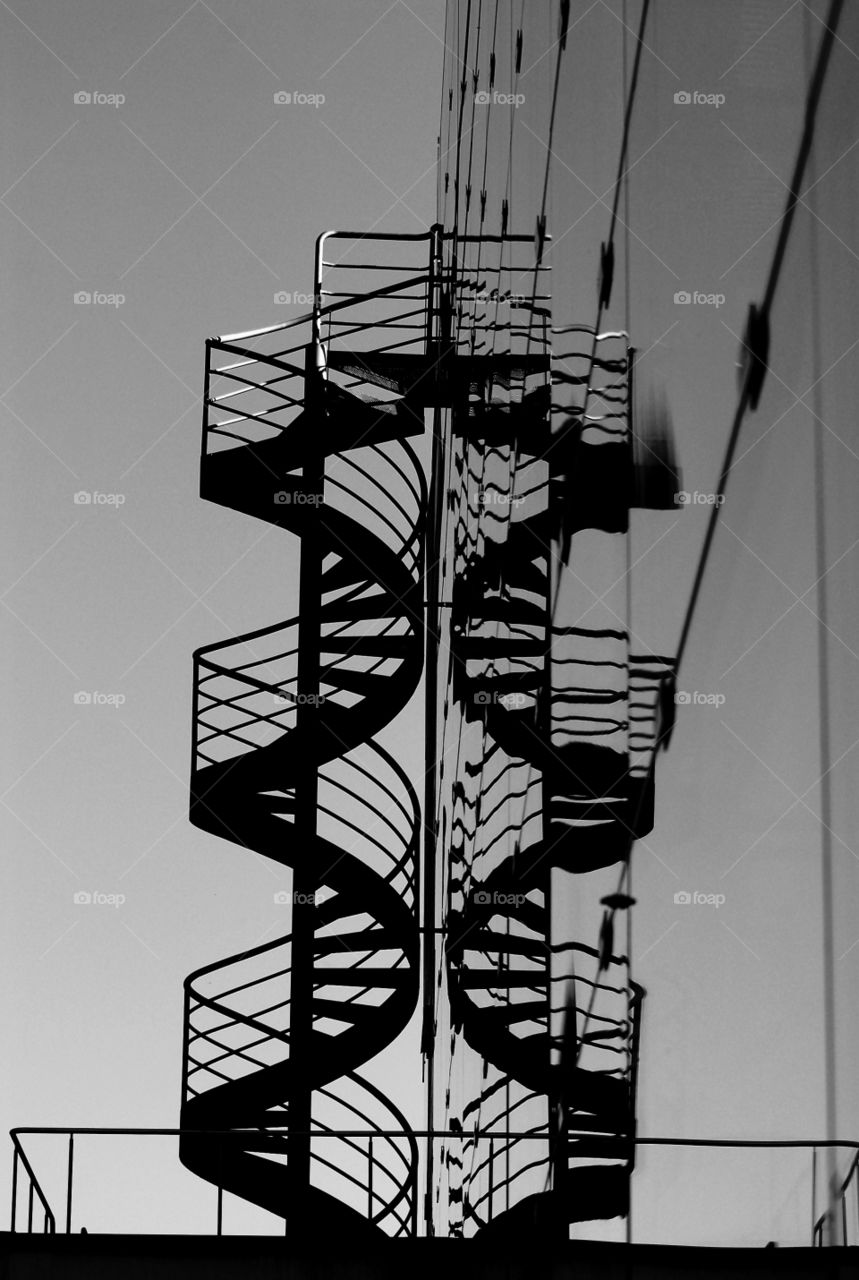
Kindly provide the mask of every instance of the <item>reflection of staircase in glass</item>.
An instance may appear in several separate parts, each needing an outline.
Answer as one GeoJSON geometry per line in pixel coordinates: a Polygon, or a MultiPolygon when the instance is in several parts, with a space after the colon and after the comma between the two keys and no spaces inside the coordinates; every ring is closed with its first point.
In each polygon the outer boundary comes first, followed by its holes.
{"type": "Polygon", "coordinates": [[[628,633],[553,624],[552,542],[567,562],[575,533],[581,530],[626,533],[631,507],[670,508],[677,485],[670,448],[655,440],[636,446],[630,426],[630,355],[624,335],[587,332],[592,353],[551,355],[544,346],[543,369],[530,370],[504,403],[453,415],[452,438],[460,446],[457,471],[478,485],[477,497],[451,498],[454,520],[450,560],[458,567],[452,588],[450,644],[454,659],[454,689],[463,722],[481,725],[481,745],[464,767],[473,789],[456,776],[449,793],[450,862],[446,954],[452,1026],[484,1063],[481,1089],[462,1107],[455,1124],[463,1133],[461,1156],[450,1143],[445,1161],[455,1234],[510,1238],[533,1232],[566,1239],[569,1224],[626,1216],[634,1161],[636,1064],[642,991],[629,977],[629,959],[614,948],[614,921],[633,901],[621,893],[608,895],[594,947],[559,934],[552,908],[554,873],[571,872],[580,886],[590,873],[626,864],[633,842],[652,828],[654,751],[668,659],[631,656],[628,633]],[[550,385],[581,388],[583,409],[569,408],[554,431],[550,385]],[[504,519],[480,520],[480,505],[504,502],[504,519]]]}

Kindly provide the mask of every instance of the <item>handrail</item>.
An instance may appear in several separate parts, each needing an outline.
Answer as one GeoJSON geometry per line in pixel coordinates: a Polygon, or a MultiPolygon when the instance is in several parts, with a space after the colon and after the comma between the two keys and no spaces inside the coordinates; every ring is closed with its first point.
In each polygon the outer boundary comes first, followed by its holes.
{"type": "MultiPolygon", "coordinates": [[[[355,306],[359,300],[366,301],[395,294],[403,288],[425,281],[426,276],[416,276],[404,281],[399,281],[389,286],[383,286],[359,298],[355,296],[319,308],[317,312],[304,313],[287,321],[274,325],[239,333],[211,337],[209,341],[214,345],[230,350],[230,345],[238,341],[267,335],[271,333],[285,331],[303,324],[311,324],[317,316],[321,317],[350,306],[355,306]]],[[[257,359],[257,353],[235,349],[236,353],[249,356],[253,359],[257,359]]],[[[368,265],[367,270],[373,269],[368,265]]],[[[265,357],[258,357],[264,361],[265,357]]]]}
{"type": "MultiPolygon", "coordinates": [[[[276,439],[289,458],[290,429],[312,400],[307,377],[317,376],[313,391],[338,405],[352,402],[374,415],[400,397],[373,383],[371,370],[362,370],[359,351],[355,370],[328,368],[327,353],[347,349],[349,334],[360,334],[357,345],[390,351],[424,341],[424,314],[402,300],[418,292],[429,300],[426,272],[406,264],[393,282],[374,290],[324,302],[322,281],[316,289],[314,313],[254,332],[209,341],[203,439],[203,465],[235,444],[257,446],[276,439]],[[344,322],[334,336],[319,328],[340,312],[344,322]],[[397,342],[411,318],[419,321],[409,342],[397,342]],[[373,321],[364,305],[374,299],[381,304],[373,321]]],[[[425,481],[416,455],[394,426],[394,442],[369,443],[367,456],[384,465],[386,485],[352,457],[352,449],[364,448],[362,435],[326,455],[313,491],[340,522],[332,527],[328,550],[342,559],[339,531],[360,520],[380,554],[377,566],[368,550],[353,556],[365,573],[345,591],[323,585],[326,569],[320,568],[319,619],[311,641],[319,656],[316,690],[321,703],[331,703],[334,717],[351,711],[349,674],[357,676],[360,703],[374,696],[365,681],[401,650],[388,634],[408,623],[402,642],[413,640],[412,667],[419,640],[407,603],[399,607],[406,582],[419,583],[425,481]],[[366,597],[369,608],[350,608],[348,602],[384,585],[390,577],[392,588],[366,597]],[[363,650],[378,661],[365,662],[363,650]]],[[[180,1131],[180,1160],[218,1187],[218,1225],[225,1190],[243,1194],[205,1154],[206,1120],[219,1119],[216,1097],[197,1111],[204,1127],[186,1125],[200,1099],[274,1066],[289,1068],[286,1053],[297,1053],[292,1027],[293,999],[280,1001],[272,983],[281,971],[259,975],[268,958],[289,942],[282,938],[254,950],[264,960],[244,982],[240,970],[248,952],[206,966],[186,980],[184,1072],[185,1137],[180,1131]]],[[[271,709],[264,695],[302,688],[300,638],[309,614],[302,612],[295,618],[205,646],[194,653],[194,786],[205,790],[207,766],[224,764],[211,781],[216,791],[234,756],[266,748],[302,726],[300,707],[271,709]]],[[[314,803],[321,837],[358,859],[379,880],[380,904],[395,905],[395,892],[413,912],[417,909],[414,862],[420,817],[413,788],[395,761],[370,736],[317,765],[314,803]],[[352,765],[373,785],[362,787],[352,765]]],[[[356,1156],[370,1159],[368,1219],[391,1235],[416,1234],[416,1148],[402,1116],[380,1095],[386,1109],[364,1139],[370,1146],[366,1153],[339,1127],[323,1135],[318,1127],[330,1125],[328,1114],[295,1116],[282,1130],[263,1112],[249,1134],[230,1128],[231,1139],[250,1152],[263,1132],[271,1142],[295,1140],[289,1147],[307,1181],[310,1165],[327,1165],[342,1184],[332,1197],[353,1205],[361,1181],[356,1156]],[[397,1161],[372,1145],[390,1121],[404,1125],[393,1145],[397,1161]],[[320,1154],[317,1140],[324,1135],[340,1139],[341,1147],[327,1160],[320,1154]]],[[[325,1022],[373,993],[372,961],[356,943],[345,969],[332,966],[329,977],[325,955],[312,961],[310,1026],[326,1036],[325,1022]],[[349,994],[332,994],[345,985],[349,994]]],[[[288,770],[280,792],[294,808],[301,800],[288,770]]],[[[408,965],[406,939],[395,927],[393,945],[404,952],[392,968],[408,965]]],[[[268,520],[263,482],[252,513],[268,520]]],[[[350,1105],[328,1088],[326,1105],[350,1105]]],[[[366,953],[375,947],[372,928],[366,935],[366,953]]],[[[302,964],[312,940],[303,937],[302,964]]],[[[300,448],[295,454],[296,470],[303,457],[300,448]]],[[[398,995],[391,1004],[402,1010],[398,995]]]]}
{"type": "MultiPolygon", "coordinates": [[[[8,1131],[12,1140],[23,1135],[142,1136],[235,1136],[257,1134],[261,1131],[254,1126],[227,1128],[69,1126],[16,1126],[8,1131]]],[[[843,1148],[859,1152],[859,1141],[850,1140],[794,1139],[739,1139],[637,1136],[629,1141],[635,1145],[648,1146],[664,1145],[721,1148],[782,1149],[843,1148]]],[[[548,1140],[553,1136],[546,1132],[540,1133],[516,1132],[503,1130],[465,1133],[460,1130],[410,1128],[404,1129],[378,1130],[339,1130],[328,1135],[314,1131],[291,1131],[294,1136],[404,1137],[443,1139],[487,1139],[548,1140]]],[[[266,1132],[288,1132],[288,1126],[266,1125],[266,1132]]],[[[386,1107],[393,1108],[394,1104],[382,1095],[386,1107]]],[[[361,1080],[366,1088],[369,1082],[361,1080]]]]}
{"type": "Polygon", "coordinates": [[[35,1191],[44,1211],[44,1221],[46,1233],[53,1234],[56,1228],[55,1218],[36,1176],[20,1142],[17,1130],[11,1130],[10,1135],[13,1145],[12,1208],[10,1229],[12,1233],[16,1233],[17,1181],[17,1167],[20,1159],[28,1176],[30,1185],[28,1223],[28,1231],[32,1230],[32,1198],[35,1191]]]}
{"type": "MultiPolygon", "coordinates": [[[[856,1153],[841,1184],[836,1199],[841,1205],[843,1239],[842,1244],[847,1245],[846,1204],[846,1194],[849,1186],[859,1168],[859,1148],[856,1153]]],[[[822,1244],[823,1228],[827,1220],[835,1211],[834,1206],[825,1210],[813,1224],[812,1233],[813,1245],[822,1244]]],[[[830,1147],[848,1145],[848,1144],[826,1142],[815,1145],[830,1147]]]]}
{"type": "MultiPolygon", "coordinates": [[[[9,1131],[13,1147],[12,1211],[10,1230],[17,1233],[17,1162],[23,1166],[45,1215],[46,1231],[56,1233],[56,1218],[23,1147],[22,1138],[29,1136],[62,1136],[72,1141],[77,1137],[221,1137],[250,1151],[250,1144],[264,1142],[259,1127],[231,1128],[68,1126],[17,1126],[9,1131]]],[[[533,1132],[502,1129],[465,1133],[459,1130],[410,1129],[396,1107],[368,1081],[359,1076],[358,1082],[384,1105],[388,1111],[403,1122],[403,1128],[389,1129],[375,1127],[328,1130],[293,1131],[290,1136],[317,1140],[407,1140],[412,1158],[412,1169],[416,1168],[417,1140],[455,1142],[469,1146],[481,1142],[495,1143],[552,1142],[555,1136],[549,1131],[533,1132]]],[[[708,1138],[663,1136],[645,1137],[623,1139],[631,1148],[664,1146],[699,1148],[764,1150],[833,1148],[851,1150],[855,1153],[840,1189],[842,1198],[859,1168],[859,1140],[708,1138]]],[[[820,1239],[829,1210],[814,1221],[813,1232],[815,1243],[820,1239]]],[[[265,1133],[276,1137],[289,1135],[288,1126],[267,1125],[265,1133]]],[[[408,1178],[400,1187],[396,1201],[413,1192],[416,1181],[408,1178]]],[[[73,1167],[70,1161],[67,1195],[70,1205],[73,1186],[73,1167]]],[[[28,1223],[28,1233],[32,1233],[32,1211],[28,1223]]],[[[401,1149],[394,1148],[401,1160],[405,1158],[401,1149]]],[[[393,1212],[393,1201],[382,1213],[393,1212]]],[[[374,1164],[379,1165],[378,1157],[370,1155],[374,1164]]],[[[350,1106],[345,1100],[333,1099],[343,1105],[350,1106]]],[[[71,1224],[67,1219],[66,1232],[70,1232],[71,1224]]],[[[386,1176],[392,1177],[390,1170],[384,1169],[386,1176]]],[[[514,1179],[522,1169],[511,1174],[514,1179]]]]}

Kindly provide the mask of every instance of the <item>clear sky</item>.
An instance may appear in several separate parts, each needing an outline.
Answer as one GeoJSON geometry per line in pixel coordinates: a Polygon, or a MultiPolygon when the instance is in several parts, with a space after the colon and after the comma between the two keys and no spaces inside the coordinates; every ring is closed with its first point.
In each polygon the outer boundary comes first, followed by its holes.
{"type": "MultiPolygon", "coordinates": [[[[294,613],[294,553],[285,537],[196,498],[204,338],[272,323],[307,306],[273,297],[311,293],[313,238],[325,227],[418,231],[433,221],[444,24],[443,0],[177,0],[15,0],[1,6],[3,135],[0,210],[5,293],[0,412],[4,441],[1,809],[6,886],[2,908],[4,1058],[0,1131],[17,1124],[172,1125],[178,1122],[183,977],[196,967],[277,934],[279,877],[265,863],[197,832],[187,821],[192,649],[294,613]],[[74,903],[78,891],[125,897],[123,903],[74,903]],[[324,95],[324,102],[275,103],[274,94],[324,95]]],[[[673,744],[657,775],[657,826],[634,866],[636,975],[648,989],[640,1082],[643,1134],[814,1138],[823,1132],[818,566],[813,499],[813,425],[825,444],[832,735],[840,1134],[856,1138],[859,1103],[849,1070],[859,1039],[851,993],[859,963],[854,739],[857,693],[855,356],[857,242],[857,11],[849,6],[822,113],[814,192],[799,215],[774,312],[772,373],[733,474],[681,689],[726,699],[682,708],[673,744]],[[721,908],[674,905],[677,890],[725,894],[721,908]]],[[[801,126],[803,95],[825,5],[773,0],[655,0],[630,146],[630,320],[645,383],[667,392],[688,491],[712,492],[736,401],[736,353],[748,303],[761,294],[801,126]],[[675,92],[725,93],[724,105],[675,104],[675,92]],[[674,303],[679,290],[725,295],[721,305],[674,303]]],[[[553,165],[550,230],[557,239],[583,214],[559,256],[557,320],[592,320],[596,255],[609,212],[593,199],[614,181],[620,120],[623,1],[572,4],[574,68],[563,89],[563,165],[553,165]]],[[[805,1239],[809,1165],[795,1158],[652,1155],[636,1177],[636,1223],[654,1238],[702,1239],[714,1190],[741,1237],[755,1243],[773,1220],[805,1239]]],[[[634,626],[654,649],[668,653],[676,640],[708,509],[686,509],[666,536],[644,516],[633,526],[634,626]]],[[[143,1203],[132,1197],[144,1174],[138,1144],[103,1166],[79,1150],[80,1224],[109,1187],[149,1229],[210,1229],[213,1194],[163,1154],[143,1203]]],[[[551,58],[532,68],[523,119],[539,132],[551,58]]],[[[544,157],[537,138],[522,171],[521,231],[534,229],[526,192],[544,157]]],[[[535,8],[550,44],[556,7],[543,0],[535,8]]],[[[400,1103],[418,1086],[418,1072],[401,1078],[400,1103]]],[[[416,767],[420,744],[401,742],[416,767]]]]}
{"type": "MultiPolygon", "coordinates": [[[[443,23],[442,1],[232,0],[25,0],[0,7],[3,136],[0,217],[4,289],[1,421],[4,441],[2,687],[3,718],[0,821],[4,853],[2,1021],[6,1027],[0,1124],[176,1125],[179,1109],[183,979],[191,970],[284,931],[283,911],[272,898],[286,880],[265,862],[196,831],[187,821],[191,708],[191,653],[196,647],[294,614],[295,540],[197,498],[205,338],[273,323],[308,310],[308,301],[274,304],[275,293],[311,294],[314,238],[328,226],[418,232],[433,222],[443,23]],[[77,891],[126,896],[122,905],[74,903],[77,891]],[[324,95],[324,103],[275,103],[274,94],[324,95]],[[75,504],[81,491],[124,499],[75,504]],[[114,299],[75,304],[79,291],[114,299]],[[75,103],[79,93],[124,99],[75,103]],[[95,693],[125,698],[122,704],[95,702],[95,693]]],[[[97,1167],[94,1146],[79,1149],[80,1224],[97,1225],[84,1196],[114,1194],[143,1229],[211,1229],[215,1192],[177,1167],[172,1142],[152,1178],[142,1148],[97,1167]],[[148,1186],[144,1204],[126,1194],[136,1183],[148,1186]]],[[[0,1163],[0,1186],[8,1180],[12,1150],[0,1163]]],[[[418,1088],[418,1060],[402,1093],[418,1088]]]]}

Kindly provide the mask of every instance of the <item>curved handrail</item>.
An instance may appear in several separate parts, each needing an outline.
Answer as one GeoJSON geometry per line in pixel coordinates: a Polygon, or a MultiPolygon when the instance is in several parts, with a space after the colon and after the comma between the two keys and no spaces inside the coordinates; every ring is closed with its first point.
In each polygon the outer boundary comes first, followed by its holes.
{"type": "MultiPolygon", "coordinates": [[[[185,1135],[179,1156],[197,1173],[280,1214],[314,1191],[315,1182],[295,1183],[291,1176],[290,1077],[303,1071],[323,1113],[314,1116],[310,1139],[329,1123],[323,1109],[344,1106],[371,1124],[368,1150],[369,1208],[356,1207],[378,1228],[401,1234],[415,1231],[417,1149],[404,1118],[382,1093],[354,1070],[403,1029],[417,995],[417,853],[421,824],[416,792],[401,767],[373,736],[410,697],[419,679],[422,632],[412,598],[420,584],[426,484],[418,458],[402,435],[414,424],[397,416],[397,396],[329,367],[329,353],[355,332],[354,318],[364,301],[352,295],[323,305],[321,281],[314,312],[272,327],[209,341],[203,440],[203,494],[303,536],[312,531],[319,549],[319,617],[311,621],[304,605],[297,617],[199,648],[194,655],[195,694],[192,819],[201,826],[295,868],[314,846],[294,839],[292,824],[307,775],[296,770],[309,720],[307,681],[300,674],[303,650],[309,643],[320,663],[311,716],[318,722],[313,789],[317,846],[328,850],[327,897],[308,908],[312,925],[195,970],[185,982],[184,1105],[185,1135]],[[286,1165],[255,1160],[247,1139],[215,1162],[206,1137],[219,1114],[232,1117],[235,1133],[281,1134],[286,1165]],[[324,481],[310,510],[291,506],[288,488],[304,465],[301,442],[310,432],[323,459],[324,481]],[[298,1041],[291,1031],[297,994],[310,975],[310,1040],[298,1041]],[[393,1124],[406,1134],[406,1145],[384,1139],[389,1156],[373,1146],[393,1124]],[[341,416],[338,443],[326,448],[325,418],[341,416]],[[319,342],[283,346],[281,334],[299,335],[309,327],[319,342]],[[334,314],[349,321],[323,338],[319,328],[334,314]],[[352,438],[343,414],[363,413],[352,438]],[[358,1090],[373,1106],[355,1107],[348,1090],[358,1090]],[[372,1009],[372,1036],[360,1030],[372,1009]],[[370,424],[377,438],[364,439],[362,423],[370,424]],[[316,379],[311,400],[305,379],[316,379]]],[[[372,292],[373,301],[386,300],[388,314],[357,326],[377,351],[401,351],[403,324],[419,313],[401,302],[427,276],[407,276],[372,292]]],[[[349,1205],[361,1183],[349,1161],[359,1155],[351,1138],[338,1132],[328,1138],[346,1140],[339,1163],[307,1146],[310,1171],[320,1166],[337,1179],[349,1205]]],[[[326,1191],[332,1214],[339,1200],[326,1191]]]]}

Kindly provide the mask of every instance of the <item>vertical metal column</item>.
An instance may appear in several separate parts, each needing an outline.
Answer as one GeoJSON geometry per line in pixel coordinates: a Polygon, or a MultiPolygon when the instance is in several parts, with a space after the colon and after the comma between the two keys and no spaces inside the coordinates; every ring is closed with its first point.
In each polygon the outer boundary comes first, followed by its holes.
{"type": "MultiPolygon", "coordinates": [[[[426,1235],[433,1236],[432,1205],[434,1155],[434,1077],[436,946],[436,887],[437,865],[436,790],[438,710],[439,593],[444,470],[445,459],[442,435],[442,410],[437,404],[433,409],[433,434],[429,484],[425,562],[425,759],[423,873],[423,1013],[421,1049],[424,1058],[427,1106],[426,1173],[424,1212],[426,1235]]],[[[431,229],[428,283],[426,355],[436,362],[443,361],[448,338],[441,323],[443,230],[437,223],[431,229]]],[[[438,385],[438,362],[429,377],[438,385]]]]}
{"type": "MultiPolygon", "coordinates": [[[[319,886],[319,869],[316,858],[319,745],[318,722],[319,710],[321,575],[323,554],[319,534],[319,509],[315,503],[304,503],[308,523],[301,540],[297,677],[296,733],[302,745],[296,768],[294,835],[304,852],[296,861],[293,877],[290,1027],[290,1074],[288,1167],[292,1192],[299,1195],[310,1184],[311,1091],[308,1081],[311,1058],[315,894],[319,886]]],[[[305,385],[305,411],[308,423],[308,444],[320,438],[318,432],[324,428],[324,406],[319,344],[313,341],[306,350],[305,385]]],[[[324,485],[324,461],[322,451],[306,452],[302,475],[305,493],[321,493],[324,485]]],[[[293,1239],[312,1226],[298,1204],[294,1220],[288,1223],[288,1233],[293,1239]]]]}

